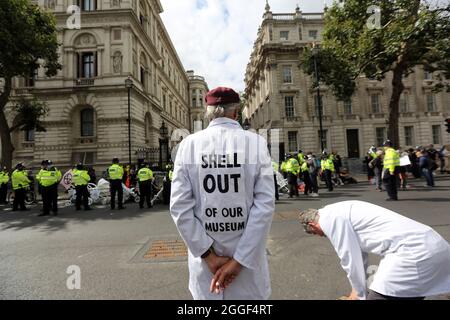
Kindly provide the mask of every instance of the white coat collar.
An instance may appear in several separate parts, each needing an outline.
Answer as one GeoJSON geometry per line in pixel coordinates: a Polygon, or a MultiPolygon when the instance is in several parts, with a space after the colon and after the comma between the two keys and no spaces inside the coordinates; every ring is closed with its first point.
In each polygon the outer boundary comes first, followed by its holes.
{"type": "Polygon", "coordinates": [[[223,117],[219,117],[221,118],[217,118],[211,121],[208,127],[211,127],[221,125],[232,125],[236,126],[241,127],[239,123],[236,121],[229,118],[223,117]]]}

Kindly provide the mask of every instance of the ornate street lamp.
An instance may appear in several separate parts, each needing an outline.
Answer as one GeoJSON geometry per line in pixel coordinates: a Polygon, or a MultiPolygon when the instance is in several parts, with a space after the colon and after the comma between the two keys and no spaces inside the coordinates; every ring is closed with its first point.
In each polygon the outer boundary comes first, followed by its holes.
{"type": "Polygon", "coordinates": [[[317,60],[319,56],[319,48],[315,43],[312,50],[312,54],[314,61],[314,66],[316,82],[315,84],[317,89],[317,99],[319,118],[320,132],[319,132],[321,148],[321,152],[325,151],[324,150],[324,140],[323,133],[322,112],[322,102],[320,92],[320,88],[319,71],[317,65],[317,60]]]}
{"type": "Polygon", "coordinates": [[[125,81],[125,87],[127,88],[128,92],[128,120],[127,118],[128,126],[128,134],[129,152],[129,163],[131,166],[131,90],[133,87],[133,81],[131,78],[131,76],[129,76],[125,81]]]}

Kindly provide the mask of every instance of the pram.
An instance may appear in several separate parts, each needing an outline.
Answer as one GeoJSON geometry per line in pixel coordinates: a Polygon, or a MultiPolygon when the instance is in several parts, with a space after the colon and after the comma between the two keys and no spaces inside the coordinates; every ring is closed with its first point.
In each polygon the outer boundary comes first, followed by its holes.
{"type": "MultiPolygon", "coordinates": [[[[106,205],[110,203],[111,202],[110,191],[110,183],[106,180],[102,178],[101,178],[98,183],[99,199],[98,199],[101,204],[106,205]]],[[[133,187],[134,188],[127,188],[122,182],[123,196],[123,202],[132,201],[139,203],[140,199],[140,197],[138,189],[133,187]]]]}
{"type": "Polygon", "coordinates": [[[278,186],[278,189],[280,193],[289,193],[288,184],[288,183],[287,179],[284,179],[283,175],[279,172],[275,172],[276,177],[278,186]]]}
{"type": "MultiPolygon", "coordinates": [[[[98,185],[92,184],[94,183],[89,183],[87,187],[89,192],[88,205],[90,206],[95,203],[98,203],[100,199],[100,192],[97,186],[98,185]]],[[[66,203],[66,207],[75,205],[76,199],[76,190],[74,185],[71,185],[68,190],[67,189],[69,195],[69,199],[66,203]]]]}

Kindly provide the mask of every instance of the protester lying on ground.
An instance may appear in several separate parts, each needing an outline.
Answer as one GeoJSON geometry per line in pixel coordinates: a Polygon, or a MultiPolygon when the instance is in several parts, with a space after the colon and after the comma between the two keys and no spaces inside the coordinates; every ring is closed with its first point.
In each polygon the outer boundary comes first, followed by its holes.
{"type": "Polygon", "coordinates": [[[424,299],[424,297],[442,294],[450,292],[450,244],[431,228],[387,209],[363,201],[345,201],[329,205],[319,210],[309,209],[300,213],[299,218],[307,233],[328,237],[339,256],[341,265],[345,271],[352,287],[352,291],[347,299],[351,300],[363,299],[372,300],[411,299],[424,299]],[[370,288],[367,290],[367,281],[368,253],[373,253],[382,257],[370,288]]]}
{"type": "Polygon", "coordinates": [[[356,184],[358,183],[356,179],[351,176],[350,175],[347,168],[342,168],[340,174],[339,172],[339,176],[343,184],[356,184]]]}

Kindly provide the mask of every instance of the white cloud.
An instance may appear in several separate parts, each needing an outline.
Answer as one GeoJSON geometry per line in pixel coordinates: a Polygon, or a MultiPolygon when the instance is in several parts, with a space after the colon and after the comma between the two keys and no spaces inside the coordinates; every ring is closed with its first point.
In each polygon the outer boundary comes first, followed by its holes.
{"type": "MultiPolygon", "coordinates": [[[[264,12],[265,0],[161,0],[164,10],[162,18],[176,49],[185,68],[205,77],[211,89],[218,86],[228,86],[243,92],[245,71],[262,18],[264,12]]],[[[273,0],[269,2],[273,13],[294,13],[296,6],[299,2],[302,12],[323,12],[324,0],[273,0]]],[[[327,0],[328,4],[332,0],[327,0]]]]}

